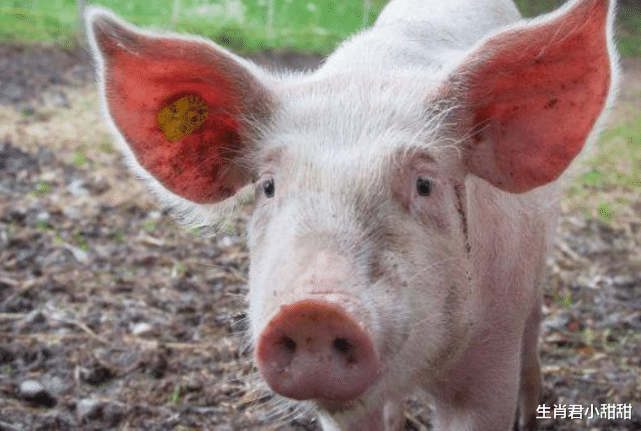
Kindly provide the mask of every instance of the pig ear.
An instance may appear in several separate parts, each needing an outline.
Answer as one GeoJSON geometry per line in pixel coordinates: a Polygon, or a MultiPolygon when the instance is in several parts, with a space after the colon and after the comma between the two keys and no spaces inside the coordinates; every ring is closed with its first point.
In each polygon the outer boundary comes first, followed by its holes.
{"type": "Polygon", "coordinates": [[[469,142],[467,163],[471,172],[505,191],[518,193],[527,191],[557,179],[583,147],[605,107],[613,97],[611,91],[616,64],[611,45],[612,7],[607,0],[584,0],[574,2],[560,11],[538,20],[516,25],[488,38],[477,47],[454,75],[454,86],[461,92],[457,98],[473,128],[472,138],[469,142]]]}
{"type": "Polygon", "coordinates": [[[171,198],[179,197],[200,204],[213,203],[230,196],[251,179],[251,171],[241,162],[250,150],[251,125],[266,118],[269,114],[271,96],[257,77],[258,71],[256,67],[213,44],[199,39],[176,36],[165,37],[141,31],[124,23],[105,10],[93,7],[88,14],[88,27],[93,50],[99,67],[99,77],[105,110],[126,146],[125,150],[136,165],[143,168],[142,176],[152,180],[152,187],[171,198]]]}

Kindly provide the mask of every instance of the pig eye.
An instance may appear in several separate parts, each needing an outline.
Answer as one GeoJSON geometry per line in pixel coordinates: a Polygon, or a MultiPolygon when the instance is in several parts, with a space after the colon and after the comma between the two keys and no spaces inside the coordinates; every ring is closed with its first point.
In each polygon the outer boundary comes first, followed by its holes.
{"type": "Polygon", "coordinates": [[[274,196],[275,192],[275,187],[274,180],[275,179],[271,178],[267,180],[265,180],[262,184],[262,189],[264,194],[266,198],[271,198],[274,196]]]}
{"type": "Polygon", "coordinates": [[[432,188],[432,182],[430,179],[426,178],[418,177],[416,181],[416,190],[419,196],[428,196],[431,194],[432,188]]]}

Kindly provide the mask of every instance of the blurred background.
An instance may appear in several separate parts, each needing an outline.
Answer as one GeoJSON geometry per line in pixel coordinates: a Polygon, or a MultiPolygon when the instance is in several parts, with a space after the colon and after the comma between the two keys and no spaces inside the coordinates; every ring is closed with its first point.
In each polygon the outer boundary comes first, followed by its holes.
{"type": "MultiPolygon", "coordinates": [[[[110,8],[129,21],[147,27],[193,33],[208,37],[226,46],[239,51],[253,52],[271,48],[284,48],[314,51],[323,54],[328,53],[338,42],[358,29],[371,24],[387,1],[383,0],[315,0],[311,1],[275,0],[133,0],[125,1],[113,0],[3,0],[0,6],[0,39],[19,42],[30,41],[51,42],[67,46],[77,42],[79,17],[87,4],[96,4],[110,8]]],[[[618,39],[620,51],[626,56],[641,55],[641,0],[621,0],[618,18],[618,39]]],[[[515,0],[524,16],[533,16],[557,8],[564,0],[515,0]]]]}

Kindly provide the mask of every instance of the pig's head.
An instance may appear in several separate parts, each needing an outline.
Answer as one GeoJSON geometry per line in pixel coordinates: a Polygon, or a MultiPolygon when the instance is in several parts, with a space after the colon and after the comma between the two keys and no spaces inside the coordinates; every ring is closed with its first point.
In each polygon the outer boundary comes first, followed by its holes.
{"type": "Polygon", "coordinates": [[[441,140],[437,133],[448,126],[438,123],[446,118],[448,110],[434,103],[430,115],[411,92],[388,78],[369,76],[366,88],[341,75],[319,82],[304,82],[280,90],[279,99],[285,100],[273,117],[274,125],[262,136],[266,151],[259,153],[255,211],[249,226],[250,270],[250,319],[256,343],[256,356],[261,373],[276,392],[295,399],[315,399],[327,408],[340,408],[375,386],[388,392],[391,385],[384,380],[412,379],[418,367],[436,368],[462,344],[469,319],[462,305],[472,289],[467,253],[462,164],[457,152],[444,149],[451,142],[441,140]],[[430,142],[423,148],[418,142],[430,142]]]}
{"type": "Polygon", "coordinates": [[[230,200],[252,183],[255,194],[254,213],[249,225],[250,271],[250,323],[259,371],[275,392],[296,400],[311,400],[328,412],[381,411],[383,399],[401,398],[418,381],[428,381],[446,368],[466,346],[470,327],[475,324],[475,297],[480,281],[476,262],[489,250],[472,248],[469,179],[510,194],[527,192],[557,179],[583,147],[611,96],[610,46],[605,31],[609,8],[605,1],[585,1],[540,21],[520,24],[485,38],[456,64],[446,64],[438,74],[420,75],[422,68],[379,70],[351,67],[342,72],[320,71],[311,75],[275,76],[207,41],[191,37],[157,35],[131,27],[102,9],[92,9],[88,20],[106,117],[134,168],[166,202],[205,220],[223,200],[230,200]]]}

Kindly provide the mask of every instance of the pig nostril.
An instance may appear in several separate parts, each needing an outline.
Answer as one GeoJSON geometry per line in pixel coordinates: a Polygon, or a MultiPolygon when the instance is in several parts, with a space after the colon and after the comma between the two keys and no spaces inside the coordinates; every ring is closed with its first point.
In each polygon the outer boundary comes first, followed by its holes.
{"type": "Polygon", "coordinates": [[[343,354],[344,354],[348,353],[351,348],[351,345],[346,339],[342,338],[336,338],[338,339],[334,340],[333,345],[334,349],[343,354]]]}
{"type": "Polygon", "coordinates": [[[287,352],[292,354],[296,352],[297,347],[296,342],[292,339],[286,336],[283,336],[281,340],[277,343],[279,344],[284,347],[284,348],[287,352]]]}
{"type": "Polygon", "coordinates": [[[334,350],[340,354],[341,356],[345,358],[347,364],[353,364],[357,362],[357,359],[356,359],[353,345],[347,340],[344,338],[338,338],[333,341],[333,346],[334,350]]]}

